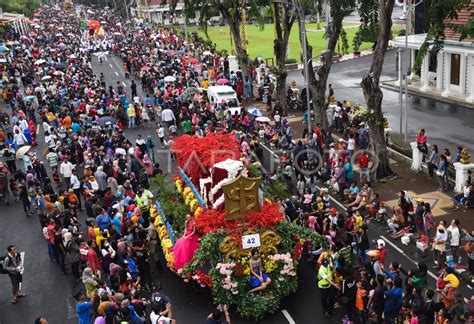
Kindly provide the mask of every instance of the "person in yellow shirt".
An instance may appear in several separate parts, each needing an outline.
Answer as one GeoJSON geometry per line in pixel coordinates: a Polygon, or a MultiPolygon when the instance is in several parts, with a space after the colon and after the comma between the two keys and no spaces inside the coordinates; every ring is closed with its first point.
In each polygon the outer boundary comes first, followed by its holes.
{"type": "Polygon", "coordinates": [[[209,85],[209,81],[206,79],[204,79],[201,84],[202,86],[202,88],[207,89],[208,89],[209,85]]]}
{"type": "Polygon", "coordinates": [[[130,128],[134,128],[135,126],[135,122],[136,114],[135,109],[133,105],[129,105],[127,109],[128,123],[128,127],[130,128]]]}

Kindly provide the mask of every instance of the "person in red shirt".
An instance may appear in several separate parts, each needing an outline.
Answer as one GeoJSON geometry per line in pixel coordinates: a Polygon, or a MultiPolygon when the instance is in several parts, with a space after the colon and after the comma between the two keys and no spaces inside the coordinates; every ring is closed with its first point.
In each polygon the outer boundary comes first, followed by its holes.
{"type": "Polygon", "coordinates": [[[367,152],[363,152],[357,157],[357,161],[359,165],[360,171],[360,182],[362,183],[366,182],[370,182],[370,174],[369,165],[370,161],[369,156],[367,152]]]}

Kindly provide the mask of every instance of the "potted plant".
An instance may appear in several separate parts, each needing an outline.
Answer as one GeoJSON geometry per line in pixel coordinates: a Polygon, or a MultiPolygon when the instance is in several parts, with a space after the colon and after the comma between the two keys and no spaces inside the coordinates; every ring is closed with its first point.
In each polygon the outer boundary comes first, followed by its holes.
{"type": "Polygon", "coordinates": [[[298,68],[298,64],[296,59],[292,58],[289,58],[285,60],[285,66],[286,70],[293,70],[298,68]]]}
{"type": "Polygon", "coordinates": [[[357,32],[353,40],[353,53],[354,57],[360,57],[361,52],[360,51],[360,47],[362,40],[362,38],[359,32],[357,32]]]}

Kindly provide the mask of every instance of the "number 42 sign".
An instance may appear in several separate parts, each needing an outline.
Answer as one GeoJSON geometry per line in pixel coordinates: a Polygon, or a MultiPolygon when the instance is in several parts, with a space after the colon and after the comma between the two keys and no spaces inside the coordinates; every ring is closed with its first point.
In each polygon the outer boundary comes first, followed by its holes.
{"type": "Polygon", "coordinates": [[[242,236],[242,245],[243,249],[247,249],[251,248],[260,247],[261,243],[260,242],[260,238],[259,234],[253,234],[249,235],[246,235],[242,236]]]}

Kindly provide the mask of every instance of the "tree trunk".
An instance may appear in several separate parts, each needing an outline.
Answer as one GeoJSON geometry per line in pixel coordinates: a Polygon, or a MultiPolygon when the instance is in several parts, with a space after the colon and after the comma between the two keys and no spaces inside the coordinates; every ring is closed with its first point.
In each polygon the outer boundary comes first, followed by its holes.
{"type": "Polygon", "coordinates": [[[288,49],[289,36],[295,19],[293,15],[290,16],[289,8],[283,8],[283,18],[280,12],[280,7],[278,3],[274,3],[276,34],[276,38],[274,41],[274,53],[276,60],[276,96],[282,110],[280,113],[284,116],[287,116],[288,111],[288,107],[286,95],[287,95],[286,88],[287,72],[285,66],[287,47],[288,49]]]}
{"type": "Polygon", "coordinates": [[[242,42],[240,30],[241,22],[241,17],[239,12],[233,14],[225,7],[219,3],[218,8],[225,20],[229,26],[232,37],[234,41],[234,45],[236,50],[237,59],[241,70],[244,82],[248,78],[250,81],[250,67],[248,54],[246,50],[242,46],[242,42]]]}
{"type": "Polygon", "coordinates": [[[379,83],[385,56],[391,31],[392,23],[391,17],[394,5],[394,0],[380,0],[378,13],[380,30],[373,56],[373,60],[369,73],[365,73],[362,79],[361,84],[368,110],[373,116],[368,121],[370,128],[370,133],[371,137],[370,146],[378,160],[377,170],[376,174],[378,179],[393,175],[389,162],[389,157],[385,139],[382,108],[381,107],[383,96],[379,83]]]}

